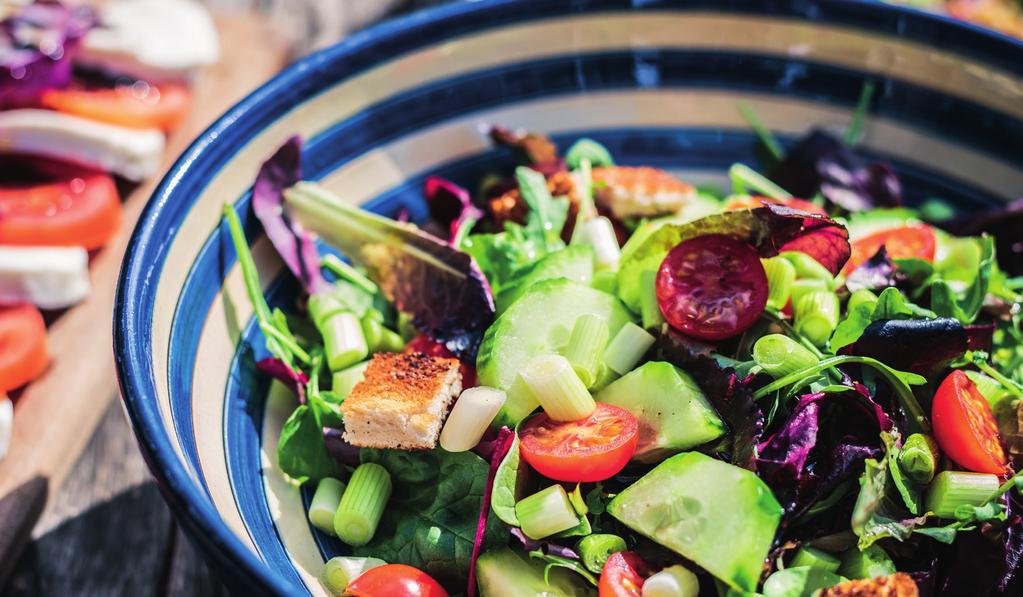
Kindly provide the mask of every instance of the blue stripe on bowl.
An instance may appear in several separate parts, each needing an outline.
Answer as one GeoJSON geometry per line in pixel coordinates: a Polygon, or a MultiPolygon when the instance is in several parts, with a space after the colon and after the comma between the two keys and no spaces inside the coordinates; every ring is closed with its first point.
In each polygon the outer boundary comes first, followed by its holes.
{"type": "MultiPolygon", "coordinates": [[[[204,546],[215,568],[237,571],[227,580],[253,594],[283,594],[302,589],[293,580],[276,574],[244,547],[221,520],[200,487],[196,487],[177,458],[152,397],[154,392],[153,363],[148,351],[152,341],[152,316],[156,285],[168,249],[182,219],[208,181],[236,151],[281,116],[287,106],[309,98],[347,76],[426,43],[432,43],[501,24],[575,13],[585,6],[614,10],[681,9],[673,1],[606,1],[574,2],[547,0],[531,3],[529,12],[506,0],[485,5],[454,5],[423,13],[364,32],[337,46],[306,59],[244,100],[212,126],[179,160],[157,190],[129,244],[128,257],[119,280],[115,320],[118,375],[128,410],[144,453],[161,484],[161,489],[189,532],[204,546]]],[[[930,43],[1016,72],[1023,61],[1023,47],[987,33],[912,11],[865,2],[722,2],[688,2],[684,10],[726,10],[778,16],[805,16],[822,22],[857,26],[874,33],[890,33],[912,41],[930,43]]]]}

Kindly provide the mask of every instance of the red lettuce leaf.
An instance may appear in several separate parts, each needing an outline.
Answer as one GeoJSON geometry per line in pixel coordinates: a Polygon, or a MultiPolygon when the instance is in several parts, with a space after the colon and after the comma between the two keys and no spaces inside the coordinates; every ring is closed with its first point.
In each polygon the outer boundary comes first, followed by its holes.
{"type": "Polygon", "coordinates": [[[95,14],[87,7],[67,7],[54,0],[42,0],[14,10],[13,14],[0,21],[0,108],[30,103],[48,89],[65,87],[72,79],[72,57],[83,37],[96,23],[95,14]]]}
{"type": "Polygon", "coordinates": [[[889,258],[886,247],[882,245],[875,254],[850,273],[846,280],[846,287],[852,292],[863,289],[872,291],[896,285],[897,268],[893,261],[889,258]]]}
{"type": "Polygon", "coordinates": [[[908,371],[928,377],[942,372],[953,361],[963,356],[968,347],[968,335],[960,322],[952,318],[933,319],[883,320],[871,323],[857,340],[846,352],[856,355],[872,357],[897,370],[908,371]]]}
{"type": "Polygon", "coordinates": [[[289,365],[280,359],[273,357],[260,360],[256,364],[258,370],[269,375],[282,383],[295,393],[299,400],[300,404],[306,403],[305,392],[305,387],[309,380],[304,372],[292,369],[289,365]]]}
{"type": "Polygon", "coordinates": [[[832,135],[815,128],[787,152],[784,158],[770,171],[770,178],[783,188],[799,197],[813,197],[818,191],[831,203],[851,212],[863,211],[877,207],[891,207],[900,205],[902,192],[900,179],[887,163],[870,161],[832,135]]]}
{"type": "Polygon", "coordinates": [[[324,292],[330,288],[320,272],[320,255],[312,235],[307,232],[285,212],[283,191],[301,181],[301,138],[293,135],[267,160],[260,167],[252,190],[252,208],[270,240],[286,264],[309,294],[324,292]]]}
{"type": "Polygon", "coordinates": [[[464,361],[473,361],[484,332],[494,319],[495,305],[489,285],[478,265],[470,255],[449,246],[443,241],[413,225],[401,223],[348,204],[325,189],[311,183],[299,183],[284,193],[290,211],[303,226],[317,233],[355,262],[366,268],[370,276],[398,309],[413,315],[415,325],[464,361]]]}
{"type": "Polygon", "coordinates": [[[862,385],[856,384],[849,392],[808,394],[801,398],[780,428],[758,446],[757,472],[772,489],[789,515],[797,516],[834,489],[838,483],[859,473],[866,458],[877,458],[885,452],[879,433],[893,429],[893,422],[862,385]]]}
{"type": "Polygon", "coordinates": [[[508,527],[509,533],[517,539],[518,539],[524,551],[529,552],[539,550],[545,554],[561,557],[579,561],[580,557],[576,551],[571,548],[545,540],[534,540],[527,537],[519,527],[508,527]]]}
{"type": "Polygon", "coordinates": [[[992,322],[988,324],[976,324],[964,326],[966,337],[967,349],[971,351],[980,351],[991,352],[994,341],[993,336],[996,328],[992,322]]]}
{"type": "Polygon", "coordinates": [[[501,427],[490,460],[487,479],[483,496],[481,502],[481,506],[469,567],[467,589],[467,597],[476,597],[476,564],[485,540],[487,524],[490,511],[491,497],[496,475],[500,464],[514,443],[515,432],[507,427],[501,427]]]}
{"type": "Polygon", "coordinates": [[[425,195],[432,219],[449,230],[449,245],[454,246],[460,236],[460,232],[463,227],[472,225],[483,217],[483,212],[472,203],[469,191],[444,178],[432,176],[425,181],[425,195]]]}
{"type": "Polygon", "coordinates": [[[357,467],[361,462],[360,456],[361,448],[353,445],[346,441],[343,436],[344,430],[339,428],[325,427],[323,431],[324,442],[328,452],[338,463],[348,466],[357,467]]]}

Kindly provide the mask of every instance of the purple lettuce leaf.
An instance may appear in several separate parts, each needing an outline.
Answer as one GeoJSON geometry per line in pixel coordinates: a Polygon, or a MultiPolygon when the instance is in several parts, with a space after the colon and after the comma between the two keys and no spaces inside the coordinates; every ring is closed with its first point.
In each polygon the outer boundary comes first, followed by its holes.
{"type": "Polygon", "coordinates": [[[1023,594],[1023,500],[1016,491],[1010,491],[1003,499],[1007,509],[1006,521],[980,524],[977,529],[967,532],[958,532],[954,543],[944,548],[937,563],[936,594],[952,596],[965,595],[996,595],[1015,596],[1023,594]]]}
{"type": "Polygon", "coordinates": [[[901,182],[892,168],[884,162],[871,162],[830,134],[815,128],[787,152],[784,158],[770,171],[770,179],[798,197],[813,197],[818,191],[831,203],[851,212],[862,211],[877,207],[893,207],[901,204],[901,182]]]}
{"type": "Polygon", "coordinates": [[[322,276],[320,266],[320,255],[312,236],[288,216],[284,209],[284,190],[291,187],[302,179],[301,162],[302,139],[294,135],[286,141],[272,156],[261,165],[254,184],[252,194],[252,208],[261,223],[268,237],[285,263],[310,295],[329,290],[329,285],[322,276]]]}
{"type": "Polygon", "coordinates": [[[963,356],[968,347],[968,335],[960,322],[952,318],[887,320],[876,321],[867,326],[853,345],[844,351],[855,355],[872,357],[897,370],[913,372],[928,377],[940,373],[953,361],[963,356]]]}
{"type": "Polygon", "coordinates": [[[494,319],[495,304],[488,282],[474,259],[467,253],[450,247],[445,242],[413,225],[400,223],[351,205],[319,186],[311,183],[299,183],[284,193],[290,211],[303,226],[319,234],[353,261],[362,266],[399,310],[413,314],[415,326],[465,361],[473,361],[484,332],[494,319]]]}
{"type": "Polygon", "coordinates": [[[980,351],[991,352],[994,342],[994,334],[996,327],[992,322],[988,324],[975,324],[964,326],[966,337],[967,349],[971,351],[980,351]]]}
{"type": "Polygon", "coordinates": [[[658,357],[683,369],[691,375],[730,430],[726,440],[727,459],[735,465],[751,470],[756,468],[756,449],[763,432],[765,417],[761,408],[753,398],[752,377],[740,380],[732,368],[721,366],[712,356],[712,346],[690,338],[665,325],[657,340],[656,349],[658,357]]]}
{"type": "Polygon", "coordinates": [[[535,540],[531,539],[524,534],[520,528],[516,527],[508,527],[510,534],[516,538],[520,543],[524,551],[529,552],[539,550],[545,554],[576,560],[581,559],[576,551],[571,548],[546,540],[535,540]]]}
{"type": "Polygon", "coordinates": [[[261,359],[256,364],[258,370],[269,375],[282,383],[295,393],[298,398],[300,404],[305,404],[306,400],[305,395],[305,387],[309,380],[305,373],[301,371],[293,369],[286,363],[280,359],[273,357],[261,359]]]}
{"type": "Polygon", "coordinates": [[[80,6],[68,7],[55,0],[41,0],[15,10],[13,14],[0,21],[0,108],[34,102],[45,90],[65,87],[70,83],[72,76],[72,57],[85,34],[97,24],[96,16],[90,8],[80,6]]]}
{"type": "Polygon", "coordinates": [[[895,286],[897,282],[897,267],[889,257],[886,248],[883,244],[876,253],[850,273],[846,280],[846,287],[852,292],[863,289],[874,291],[888,287],[895,286]]]}
{"type": "Polygon", "coordinates": [[[796,516],[830,492],[840,482],[859,473],[865,459],[879,457],[884,451],[879,434],[894,427],[892,421],[861,384],[848,392],[807,394],[801,398],[780,428],[758,445],[757,472],[772,489],[789,515],[796,516]]]}
{"type": "Polygon", "coordinates": [[[425,194],[431,217],[435,222],[449,230],[448,244],[454,246],[460,237],[465,235],[460,233],[464,227],[473,225],[483,217],[483,211],[472,203],[469,192],[465,189],[448,180],[431,175],[425,182],[425,194]]]}
{"type": "Polygon", "coordinates": [[[491,455],[485,489],[482,497],[481,504],[469,567],[467,589],[467,597],[476,597],[476,564],[486,538],[486,533],[491,507],[491,498],[493,491],[495,479],[500,464],[511,448],[515,439],[515,432],[507,427],[500,427],[494,449],[491,455]]]}

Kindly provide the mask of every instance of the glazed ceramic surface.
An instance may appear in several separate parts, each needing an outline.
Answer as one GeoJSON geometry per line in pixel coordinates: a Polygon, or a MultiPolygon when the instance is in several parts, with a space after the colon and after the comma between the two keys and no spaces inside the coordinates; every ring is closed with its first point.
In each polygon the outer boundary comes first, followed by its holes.
{"type": "Polygon", "coordinates": [[[249,210],[249,189],[260,162],[291,134],[305,137],[305,178],[318,180],[349,201],[392,216],[406,207],[415,219],[425,215],[420,190],[425,176],[438,173],[473,188],[485,172],[512,164],[510,152],[492,148],[480,125],[491,122],[549,133],[563,147],[582,134],[604,143],[621,163],[659,165],[695,182],[724,182],[722,174],[735,160],[755,164],[754,135],[737,108],[744,101],[786,143],[817,125],[840,131],[848,123],[865,80],[877,85],[863,149],[896,165],[911,202],[937,196],[967,207],[998,204],[1023,194],[1023,45],[936,17],[867,2],[801,0],[796,2],[626,0],[461,2],[370,29],[292,66],[223,116],[182,156],[155,193],[134,236],[122,274],[115,317],[115,347],[124,402],[146,456],[170,504],[227,583],[250,594],[326,594],[317,579],[325,559],[343,552],[342,545],[312,529],[303,512],[310,495],[285,482],[276,467],[275,447],[282,423],[294,407],[293,397],[274,390],[253,365],[265,352],[220,210],[229,201],[245,215],[246,229],[271,304],[288,308],[298,293],[249,210]]]}

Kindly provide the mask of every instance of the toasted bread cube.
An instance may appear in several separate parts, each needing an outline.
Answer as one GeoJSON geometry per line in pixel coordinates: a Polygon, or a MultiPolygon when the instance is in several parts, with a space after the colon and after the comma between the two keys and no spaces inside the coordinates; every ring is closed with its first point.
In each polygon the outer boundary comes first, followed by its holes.
{"type": "Polygon", "coordinates": [[[918,597],[919,591],[915,581],[908,574],[900,572],[889,576],[870,579],[851,580],[823,589],[820,593],[820,597],[918,597]]]}
{"type": "Polygon", "coordinates": [[[374,355],[364,372],[362,381],[356,385],[341,406],[345,422],[344,439],[353,445],[364,447],[413,450],[434,448],[451,403],[460,394],[462,382],[458,359],[432,356],[417,353],[382,353],[374,355]]]}
{"type": "Polygon", "coordinates": [[[684,206],[695,198],[695,188],[660,169],[649,167],[610,166],[593,169],[594,193],[596,203],[619,219],[634,217],[647,217],[671,214],[677,212],[684,206]]]}

